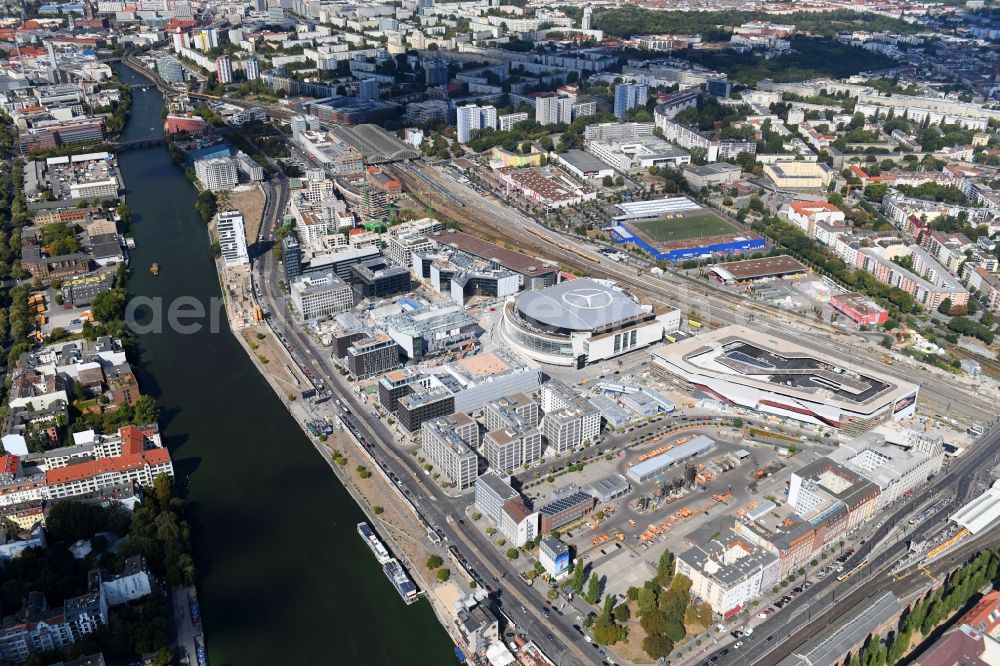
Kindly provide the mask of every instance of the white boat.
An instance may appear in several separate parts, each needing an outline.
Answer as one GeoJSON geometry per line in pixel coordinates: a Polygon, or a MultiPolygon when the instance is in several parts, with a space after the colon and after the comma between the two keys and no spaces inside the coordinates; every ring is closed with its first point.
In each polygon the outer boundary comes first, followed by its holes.
{"type": "Polygon", "coordinates": [[[367,522],[362,522],[357,524],[357,530],[372,551],[379,563],[384,565],[392,559],[391,555],[367,522]]]}
{"type": "Polygon", "coordinates": [[[383,570],[386,576],[397,590],[403,600],[408,604],[412,603],[417,600],[417,588],[396,559],[391,559],[383,565],[383,570]]]}

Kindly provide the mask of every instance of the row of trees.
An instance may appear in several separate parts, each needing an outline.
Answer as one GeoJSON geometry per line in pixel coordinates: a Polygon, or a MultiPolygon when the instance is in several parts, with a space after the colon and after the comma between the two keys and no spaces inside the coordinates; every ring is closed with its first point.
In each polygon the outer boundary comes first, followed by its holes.
{"type": "Polygon", "coordinates": [[[775,217],[765,214],[761,220],[752,223],[751,227],[756,231],[764,234],[796,257],[854,290],[864,293],[894,312],[910,313],[917,307],[912,296],[903,290],[879,282],[872,274],[860,269],[853,270],[840,258],[833,254],[803,233],[800,229],[775,217]]]}

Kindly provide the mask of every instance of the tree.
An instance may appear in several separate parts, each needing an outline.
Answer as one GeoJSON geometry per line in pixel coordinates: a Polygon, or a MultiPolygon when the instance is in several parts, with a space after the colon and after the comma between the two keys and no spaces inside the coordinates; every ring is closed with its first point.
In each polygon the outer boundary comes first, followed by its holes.
{"type": "Polygon", "coordinates": [[[621,639],[622,632],[621,627],[618,626],[608,614],[602,614],[592,629],[595,642],[602,645],[612,645],[621,639]]]}
{"type": "Polygon", "coordinates": [[[668,621],[664,633],[669,639],[676,643],[678,641],[682,639],[686,636],[686,631],[683,625],[680,621],[668,621]]]}
{"type": "Polygon", "coordinates": [[[656,609],[657,605],[657,598],[656,591],[650,587],[644,587],[639,589],[638,593],[637,602],[638,607],[641,613],[648,613],[656,609]]]}
{"type": "Polygon", "coordinates": [[[664,586],[670,583],[671,576],[673,575],[673,554],[668,550],[664,550],[659,560],[657,570],[657,578],[660,584],[664,586]]]}
{"type": "Polygon", "coordinates": [[[631,616],[631,612],[628,604],[623,602],[613,609],[613,615],[616,622],[628,622],[631,616]]]}
{"type": "Polygon", "coordinates": [[[515,560],[519,557],[519,553],[517,549],[512,547],[506,551],[506,555],[509,560],[515,560]]]}
{"type": "Polygon", "coordinates": [[[570,586],[574,593],[578,595],[582,594],[583,588],[587,574],[585,565],[578,562],[574,568],[573,575],[570,586]]]}
{"type": "Polygon", "coordinates": [[[952,307],[952,302],[950,298],[945,298],[939,305],[937,309],[940,314],[948,315],[952,307]]]}
{"type": "Polygon", "coordinates": [[[601,578],[595,574],[589,577],[587,591],[584,597],[585,601],[590,604],[595,605],[599,602],[601,593],[601,578]]]}
{"type": "Polygon", "coordinates": [[[658,610],[654,610],[643,614],[640,623],[643,629],[649,634],[665,634],[668,622],[664,613],[658,610]]]}
{"type": "Polygon", "coordinates": [[[439,581],[444,582],[448,581],[450,578],[450,570],[447,568],[441,568],[436,572],[436,577],[439,581]]]}
{"type": "Polygon", "coordinates": [[[650,658],[655,659],[666,658],[673,650],[674,645],[672,641],[662,634],[655,634],[644,637],[642,645],[643,649],[650,658]]]}
{"type": "Polygon", "coordinates": [[[615,178],[615,185],[619,187],[623,186],[625,182],[623,176],[620,175],[615,178]]]}
{"type": "Polygon", "coordinates": [[[434,554],[429,556],[426,562],[427,569],[433,570],[438,568],[442,566],[443,562],[442,558],[438,555],[434,554]]]}
{"type": "Polygon", "coordinates": [[[602,185],[605,187],[612,187],[614,183],[612,175],[605,175],[602,180],[602,185]]]}
{"type": "Polygon", "coordinates": [[[121,289],[114,289],[97,295],[93,300],[91,306],[91,311],[95,319],[102,323],[107,323],[112,322],[120,318],[124,310],[125,302],[125,292],[121,289]]]}

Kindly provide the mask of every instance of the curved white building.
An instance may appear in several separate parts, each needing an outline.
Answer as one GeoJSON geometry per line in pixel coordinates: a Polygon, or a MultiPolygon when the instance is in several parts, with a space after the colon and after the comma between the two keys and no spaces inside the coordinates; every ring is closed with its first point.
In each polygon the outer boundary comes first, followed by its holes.
{"type": "Polygon", "coordinates": [[[680,310],[641,303],[637,297],[607,282],[585,278],[566,281],[545,289],[526,291],[506,303],[498,331],[504,340],[519,354],[546,364],[579,367],[648,346],[662,339],[664,333],[676,330],[680,323],[680,310]]]}

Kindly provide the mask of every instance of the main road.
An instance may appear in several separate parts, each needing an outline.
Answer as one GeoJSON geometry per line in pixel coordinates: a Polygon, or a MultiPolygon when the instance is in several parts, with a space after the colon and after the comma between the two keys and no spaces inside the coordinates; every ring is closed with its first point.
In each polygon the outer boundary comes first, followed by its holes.
{"type": "Polygon", "coordinates": [[[480,575],[487,574],[488,583],[497,588],[500,580],[506,581],[499,597],[505,612],[556,664],[569,666],[600,661],[598,653],[582,650],[579,638],[566,619],[553,611],[547,619],[541,616],[547,602],[541,593],[545,589],[528,586],[518,577],[508,575],[509,567],[504,558],[477,528],[464,520],[464,501],[450,497],[425,476],[414,458],[394,446],[391,432],[356,395],[333,364],[326,351],[314,344],[312,340],[289,315],[280,285],[284,277],[274,252],[270,251],[276,229],[289,197],[287,180],[278,175],[267,187],[267,203],[260,235],[251,250],[254,280],[269,308],[268,323],[274,331],[282,335],[292,349],[293,359],[303,367],[308,368],[350,408],[351,414],[341,416],[348,426],[369,448],[384,470],[399,479],[425,521],[460,549],[467,561],[480,575]]]}

